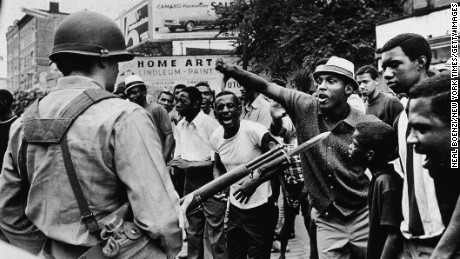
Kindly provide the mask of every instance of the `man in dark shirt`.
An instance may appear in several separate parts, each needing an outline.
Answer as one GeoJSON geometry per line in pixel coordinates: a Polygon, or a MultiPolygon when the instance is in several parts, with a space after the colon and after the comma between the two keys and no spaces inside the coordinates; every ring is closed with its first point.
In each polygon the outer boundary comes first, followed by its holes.
{"type": "Polygon", "coordinates": [[[12,108],[12,104],[14,100],[13,96],[9,91],[4,89],[0,89],[0,174],[1,172],[2,164],[4,155],[8,146],[9,132],[11,125],[18,117],[13,113],[12,108]]]}
{"type": "Polygon", "coordinates": [[[386,258],[390,259],[395,258],[400,254],[402,240],[399,229],[400,224],[402,220],[401,205],[402,179],[394,170],[393,165],[389,164],[390,161],[395,159],[397,147],[397,137],[395,132],[391,126],[381,121],[376,122],[365,122],[357,124],[353,137],[353,142],[350,146],[350,158],[358,165],[363,165],[369,168],[373,176],[369,189],[368,201],[369,207],[369,238],[367,248],[367,254],[366,258],[370,259],[377,258],[386,258]],[[385,254],[381,253],[385,250],[385,254]]]}
{"type": "Polygon", "coordinates": [[[451,167],[451,130],[451,82],[449,74],[442,74],[430,78],[416,85],[410,90],[409,95],[410,100],[408,106],[409,115],[408,118],[411,129],[407,142],[414,145],[415,152],[427,155],[423,166],[428,169],[431,176],[434,180],[436,190],[436,194],[443,223],[447,227],[439,242],[432,253],[431,258],[458,258],[460,255],[459,247],[460,233],[460,207],[458,203],[460,192],[458,185],[460,182],[460,174],[451,167]]]}
{"type": "Polygon", "coordinates": [[[394,121],[404,108],[399,99],[392,95],[381,92],[378,90],[379,76],[377,69],[370,65],[366,65],[358,69],[356,73],[356,79],[359,85],[360,91],[362,95],[366,97],[367,100],[365,104],[365,108],[366,114],[370,114],[374,115],[383,121],[390,125],[393,125],[394,121]]]}
{"type": "Polygon", "coordinates": [[[375,116],[371,118],[347,104],[347,98],[358,86],[354,78],[354,66],[350,61],[336,57],[331,57],[326,64],[317,70],[313,75],[318,85],[318,99],[302,92],[283,88],[275,84],[270,83],[256,75],[225,64],[221,59],[216,62],[216,69],[223,73],[225,78],[233,78],[241,85],[251,90],[259,92],[281,104],[295,124],[297,131],[299,145],[324,131],[331,131],[331,135],[324,141],[301,154],[301,160],[306,187],[313,206],[312,217],[316,221],[319,258],[342,258],[346,256],[353,258],[365,258],[368,234],[368,212],[366,199],[370,180],[363,173],[365,168],[354,164],[349,160],[348,151],[355,125],[360,122],[370,120],[376,120],[375,116]]]}
{"type": "Polygon", "coordinates": [[[147,91],[146,85],[140,77],[136,75],[130,75],[125,80],[125,84],[126,88],[125,92],[128,97],[130,101],[136,103],[144,108],[152,118],[161,140],[162,144],[163,157],[165,161],[169,160],[174,144],[174,140],[171,122],[168,114],[166,110],[160,105],[156,103],[147,103],[146,97],[147,91]]]}

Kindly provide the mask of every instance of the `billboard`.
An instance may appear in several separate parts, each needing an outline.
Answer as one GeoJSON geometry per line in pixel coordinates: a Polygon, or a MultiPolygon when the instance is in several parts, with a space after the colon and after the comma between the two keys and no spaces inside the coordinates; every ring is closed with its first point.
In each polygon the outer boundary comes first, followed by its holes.
{"type": "MultiPolygon", "coordinates": [[[[216,7],[221,6],[227,6],[231,4],[232,0],[145,0],[122,14],[116,20],[119,22],[124,34],[126,41],[128,47],[133,47],[146,40],[157,41],[188,39],[209,39],[214,38],[219,34],[218,18],[215,12],[216,7]]],[[[236,35],[219,35],[218,38],[232,38],[236,35]]]]}
{"type": "MultiPolygon", "coordinates": [[[[238,58],[232,56],[209,55],[205,56],[180,56],[158,57],[135,57],[132,61],[124,62],[119,64],[119,73],[118,82],[121,82],[127,76],[134,74],[139,75],[144,81],[148,87],[148,92],[154,95],[160,91],[167,90],[172,92],[175,85],[180,84],[184,84],[187,86],[192,86],[199,82],[207,82],[216,93],[221,92],[223,85],[223,75],[219,72],[215,70],[215,63],[218,58],[222,58],[227,64],[236,65],[238,58]]],[[[225,86],[225,90],[231,91],[240,96],[240,86],[235,80],[229,80],[225,86]]]]}
{"type": "Polygon", "coordinates": [[[123,14],[120,18],[121,24],[121,28],[123,32],[127,47],[132,47],[150,39],[149,22],[149,1],[143,1],[137,5],[129,11],[123,14]]]}

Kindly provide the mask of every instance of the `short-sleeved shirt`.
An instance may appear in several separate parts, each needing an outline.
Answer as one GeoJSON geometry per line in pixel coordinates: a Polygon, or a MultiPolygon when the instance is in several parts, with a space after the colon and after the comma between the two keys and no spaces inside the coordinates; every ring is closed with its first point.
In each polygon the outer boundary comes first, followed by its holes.
{"type": "Polygon", "coordinates": [[[152,118],[157,129],[162,143],[164,146],[164,143],[166,136],[173,133],[172,131],[172,127],[170,118],[165,108],[158,104],[154,103],[148,103],[144,108],[152,118]]]}
{"type": "Polygon", "coordinates": [[[243,107],[243,111],[241,115],[241,119],[249,120],[252,121],[257,122],[269,128],[272,121],[272,119],[270,113],[270,103],[266,100],[264,99],[263,95],[259,94],[255,100],[250,104],[243,107]]]}
{"type": "MultiPolygon", "coordinates": [[[[224,139],[224,130],[222,126],[217,129],[212,135],[211,140],[214,152],[218,154],[227,172],[240,165],[248,162],[262,154],[261,146],[263,137],[268,131],[264,125],[254,122],[245,120],[241,120],[240,127],[236,135],[228,139],[224,139]]],[[[268,181],[263,183],[259,186],[246,204],[241,203],[233,197],[235,190],[238,186],[238,183],[234,184],[230,187],[230,203],[241,209],[248,209],[256,207],[266,203],[271,195],[272,195],[270,181],[268,181]]]]}
{"type": "Polygon", "coordinates": [[[402,104],[399,99],[389,94],[384,94],[386,93],[379,92],[377,98],[371,102],[368,101],[366,104],[366,114],[370,114],[374,115],[384,122],[392,126],[397,117],[401,113],[404,108],[402,104]]]}
{"type": "MultiPolygon", "coordinates": [[[[349,111],[348,116],[333,128],[329,137],[300,155],[304,174],[305,184],[314,207],[321,213],[325,213],[333,206],[345,217],[367,206],[367,196],[369,185],[369,178],[363,173],[365,168],[354,164],[350,159],[348,153],[349,146],[352,142],[352,135],[356,124],[363,121],[378,120],[374,116],[370,117],[348,105],[349,111]]],[[[295,123],[298,139],[300,144],[327,130],[326,117],[320,111],[317,98],[302,92],[290,89],[281,89],[280,96],[280,103],[286,110],[288,114],[295,123]]]]}
{"type": "Polygon", "coordinates": [[[391,227],[396,230],[399,230],[399,227],[402,220],[401,203],[402,189],[402,179],[394,170],[392,165],[388,165],[387,167],[374,174],[369,188],[369,195],[368,199],[369,209],[369,235],[367,253],[367,258],[380,258],[385,243],[388,235],[388,231],[385,227],[391,227]]]}

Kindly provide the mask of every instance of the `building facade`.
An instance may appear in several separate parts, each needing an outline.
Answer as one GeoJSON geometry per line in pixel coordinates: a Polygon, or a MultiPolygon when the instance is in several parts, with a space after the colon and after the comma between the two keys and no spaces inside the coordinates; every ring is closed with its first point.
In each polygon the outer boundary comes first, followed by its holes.
{"type": "Polygon", "coordinates": [[[50,62],[48,57],[53,45],[53,37],[54,31],[57,26],[68,14],[59,12],[59,3],[51,2],[49,10],[42,10],[22,8],[26,15],[9,27],[6,35],[7,41],[7,88],[12,92],[28,90],[35,86],[39,85],[46,88],[46,74],[54,69],[49,66],[50,62]]]}

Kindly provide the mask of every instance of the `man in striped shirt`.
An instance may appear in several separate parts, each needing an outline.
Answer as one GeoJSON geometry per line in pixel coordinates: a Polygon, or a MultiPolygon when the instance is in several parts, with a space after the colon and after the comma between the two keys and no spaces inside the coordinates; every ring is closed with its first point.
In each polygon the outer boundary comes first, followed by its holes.
{"type": "Polygon", "coordinates": [[[410,101],[408,105],[408,119],[411,132],[407,139],[407,142],[413,144],[415,152],[427,155],[423,166],[428,169],[435,183],[436,195],[440,209],[443,222],[447,227],[430,258],[460,258],[459,242],[460,236],[460,208],[458,199],[460,194],[460,188],[457,187],[460,180],[460,175],[457,169],[451,168],[451,136],[451,79],[449,74],[441,74],[430,78],[416,85],[410,90],[409,95],[410,101]]]}
{"type": "MultiPolygon", "coordinates": [[[[436,194],[434,181],[430,176],[427,169],[422,167],[426,156],[414,152],[412,144],[407,143],[406,139],[409,133],[407,112],[402,111],[394,125],[398,135],[399,159],[395,164],[395,170],[404,176],[402,202],[403,221],[400,228],[404,238],[403,258],[430,258],[432,252],[445,228],[442,219],[440,208],[436,194]]],[[[402,93],[407,94],[414,85],[428,78],[427,73],[432,57],[430,46],[425,38],[417,34],[407,33],[398,35],[387,42],[382,49],[382,66],[384,70],[383,76],[390,88],[397,94],[402,93]]]]}

